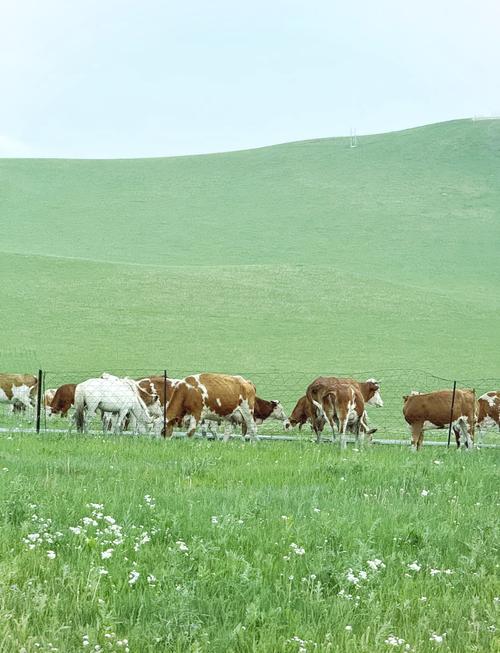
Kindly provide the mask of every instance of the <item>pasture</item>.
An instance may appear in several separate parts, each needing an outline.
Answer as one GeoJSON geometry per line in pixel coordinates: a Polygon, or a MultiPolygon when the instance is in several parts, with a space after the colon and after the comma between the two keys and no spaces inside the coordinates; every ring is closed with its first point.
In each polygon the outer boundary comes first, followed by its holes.
{"type": "Polygon", "coordinates": [[[463,453],[428,447],[415,456],[405,447],[373,447],[363,451],[299,442],[246,444],[175,440],[166,443],[145,438],[37,435],[15,432],[1,438],[0,509],[1,521],[0,650],[5,651],[204,651],[277,652],[343,651],[372,653],[376,651],[497,651],[498,585],[498,450],[463,453]]]}
{"type": "MultiPolygon", "coordinates": [[[[144,376],[167,369],[172,377],[203,371],[245,374],[265,399],[280,399],[289,413],[312,379],[321,374],[382,378],[383,408],[368,411],[378,436],[410,440],[401,412],[403,394],[451,387],[451,378],[479,393],[498,388],[500,311],[498,251],[500,198],[498,175],[500,121],[457,121],[361,138],[353,149],[346,138],[321,139],[242,152],[161,159],[99,161],[0,159],[0,298],[2,333],[0,372],[45,373],[45,388],[110,372],[144,376]]],[[[498,651],[498,448],[464,453],[426,445],[417,456],[405,446],[355,448],[311,444],[308,426],[293,442],[227,443],[67,433],[68,421],[57,418],[41,425],[62,432],[28,433],[34,423],[0,412],[0,652],[145,651],[260,653],[498,651]]],[[[262,433],[280,433],[277,423],[263,426],[262,433]]],[[[426,434],[426,439],[446,439],[443,431],[426,434]]],[[[489,433],[485,442],[498,443],[498,432],[489,433]]]]}
{"type": "Polygon", "coordinates": [[[500,354],[493,337],[500,329],[500,307],[498,254],[500,195],[497,172],[500,122],[460,120],[393,133],[362,137],[352,150],[346,138],[321,139],[242,152],[162,159],[100,161],[0,159],[0,245],[2,328],[0,366],[2,370],[32,372],[39,366],[57,372],[99,369],[186,369],[190,371],[347,371],[418,367],[447,378],[498,377],[500,354]],[[34,366],[22,370],[18,349],[33,350],[34,366]]]}

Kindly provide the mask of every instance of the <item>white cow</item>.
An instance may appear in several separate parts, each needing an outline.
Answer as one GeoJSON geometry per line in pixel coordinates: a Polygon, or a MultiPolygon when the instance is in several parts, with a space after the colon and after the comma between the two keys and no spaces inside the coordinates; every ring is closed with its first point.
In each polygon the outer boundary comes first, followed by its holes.
{"type": "Polygon", "coordinates": [[[106,375],[106,377],[90,379],[77,385],[75,390],[74,415],[77,430],[81,432],[85,431],[89,419],[95,414],[98,409],[105,413],[112,413],[112,426],[115,433],[120,431],[125,416],[129,413],[135,418],[139,427],[151,425],[153,421],[148,410],[145,400],[152,404],[158,401],[158,397],[149,395],[144,399],[142,395],[144,394],[137,381],[126,377],[122,378],[106,375]]]}

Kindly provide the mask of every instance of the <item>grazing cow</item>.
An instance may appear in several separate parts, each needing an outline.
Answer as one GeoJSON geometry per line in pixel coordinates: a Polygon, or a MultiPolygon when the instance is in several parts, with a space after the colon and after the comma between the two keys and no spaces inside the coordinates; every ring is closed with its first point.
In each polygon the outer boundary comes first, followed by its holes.
{"type": "Polygon", "coordinates": [[[66,417],[67,413],[74,403],[75,392],[76,384],[63,384],[56,390],[50,406],[51,414],[54,415],[59,414],[63,417],[66,417]]]}
{"type": "MultiPolygon", "coordinates": [[[[282,405],[278,400],[264,400],[257,396],[255,397],[254,414],[254,420],[256,425],[261,425],[266,419],[282,421],[286,420],[287,418],[282,405]]],[[[242,435],[245,436],[247,432],[247,428],[246,423],[240,411],[228,418],[223,418],[232,426],[236,426],[241,425],[242,429],[242,435]]],[[[218,418],[218,420],[219,424],[222,418],[218,418]]]]}
{"type": "MultiPolygon", "coordinates": [[[[154,430],[158,436],[160,432],[163,413],[163,409],[166,399],[167,405],[170,400],[173,389],[179,380],[167,377],[166,382],[164,376],[153,376],[137,379],[141,395],[147,405],[148,401],[147,395],[158,395],[158,401],[148,409],[151,415],[155,420],[155,425],[154,430]]],[[[135,431],[137,427],[136,420],[128,413],[123,422],[123,431],[131,430],[135,431]]],[[[104,429],[109,430],[110,424],[104,429]]]]}
{"type": "Polygon", "coordinates": [[[249,381],[240,376],[233,376],[221,374],[203,373],[189,376],[178,382],[174,388],[166,413],[166,428],[163,432],[164,437],[171,437],[174,425],[180,426],[185,417],[189,418],[188,430],[187,435],[192,436],[201,420],[211,418],[216,420],[241,415],[252,440],[255,436],[256,429],[254,420],[255,386],[249,381]]]}
{"type": "Polygon", "coordinates": [[[51,412],[51,405],[54,398],[56,392],[56,388],[49,388],[51,389],[46,389],[44,393],[44,405],[45,411],[48,416],[50,416],[51,412]]]}
{"type": "Polygon", "coordinates": [[[32,409],[36,401],[38,381],[36,376],[25,374],[14,374],[0,373],[0,402],[10,403],[14,410],[19,409],[32,409]]]}
{"type": "Polygon", "coordinates": [[[365,410],[365,404],[382,407],[383,401],[380,392],[380,384],[374,379],[368,379],[365,383],[352,379],[345,379],[333,377],[319,377],[308,386],[306,396],[314,410],[312,417],[312,425],[318,441],[326,419],[332,428],[332,435],[334,435],[334,424],[342,435],[341,446],[345,446],[345,435],[348,430],[353,431],[358,439],[360,430],[364,435],[371,435],[376,429],[368,430],[367,416],[365,410]],[[352,388],[352,392],[344,391],[345,387],[352,388]],[[341,421],[340,414],[344,416],[341,421]]]}
{"type": "MultiPolygon", "coordinates": [[[[293,428],[298,425],[300,431],[303,425],[309,422],[312,424],[315,413],[315,409],[314,407],[305,395],[297,401],[297,402],[291,414],[289,419],[284,422],[284,428],[287,429],[293,428]]],[[[322,414],[318,419],[318,426],[320,433],[327,422],[322,414]]]]}
{"type": "Polygon", "coordinates": [[[456,389],[452,412],[453,390],[444,390],[421,394],[414,393],[404,396],[403,414],[412,431],[412,445],[414,450],[418,450],[422,446],[424,430],[447,428],[450,424],[450,419],[456,437],[457,447],[460,447],[461,435],[464,440],[463,445],[468,448],[473,447],[475,421],[477,413],[477,404],[473,391],[456,389]]]}
{"type": "Polygon", "coordinates": [[[166,382],[164,376],[155,376],[153,375],[145,378],[138,379],[139,384],[147,390],[149,381],[149,390],[151,394],[155,394],[158,396],[160,405],[164,406],[166,400],[168,407],[168,402],[170,401],[175,385],[181,380],[167,377],[166,382]]]}
{"type": "MultiPolygon", "coordinates": [[[[365,404],[363,396],[359,388],[350,383],[338,383],[330,386],[328,394],[324,394],[320,407],[322,412],[332,429],[332,443],[334,440],[334,424],[336,424],[340,434],[340,444],[341,448],[345,448],[346,444],[346,436],[348,425],[355,434],[359,442],[360,431],[363,435],[373,432],[368,430],[366,418],[365,404]]],[[[316,427],[317,441],[319,442],[320,433],[317,429],[317,422],[318,416],[315,414],[313,423],[316,427]]]]}
{"type": "MultiPolygon", "coordinates": [[[[99,378],[90,379],[76,386],[74,403],[75,409],[75,420],[78,431],[83,432],[89,417],[95,414],[96,410],[100,409],[102,413],[112,413],[113,431],[118,433],[128,412],[137,420],[138,425],[150,425],[153,421],[150,415],[151,406],[158,402],[158,396],[144,391],[135,380],[127,378],[120,378],[106,374],[99,378]]],[[[103,427],[106,423],[106,418],[103,418],[103,427]]]]}
{"type": "Polygon", "coordinates": [[[500,431],[500,391],[489,391],[478,398],[478,407],[477,424],[480,429],[497,426],[500,431]]]}

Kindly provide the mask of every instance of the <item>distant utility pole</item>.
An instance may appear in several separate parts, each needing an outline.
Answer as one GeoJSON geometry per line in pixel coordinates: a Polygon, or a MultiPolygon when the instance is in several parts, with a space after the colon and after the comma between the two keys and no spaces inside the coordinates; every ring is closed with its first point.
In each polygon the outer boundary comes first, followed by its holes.
{"type": "Polygon", "coordinates": [[[352,148],[357,147],[357,139],[356,130],[352,128],[351,127],[350,134],[350,147],[352,148]]]}

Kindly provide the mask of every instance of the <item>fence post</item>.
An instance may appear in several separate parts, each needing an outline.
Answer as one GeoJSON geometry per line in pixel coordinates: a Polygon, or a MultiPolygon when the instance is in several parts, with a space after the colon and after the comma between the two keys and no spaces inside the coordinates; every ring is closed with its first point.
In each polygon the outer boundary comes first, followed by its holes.
{"type": "Polygon", "coordinates": [[[455,398],[456,388],[456,380],[454,381],[453,390],[451,407],[450,416],[449,428],[448,439],[448,443],[447,445],[449,449],[451,438],[451,434],[453,415],[453,411],[455,398]]]}
{"type": "Polygon", "coordinates": [[[164,379],[163,377],[164,385],[164,393],[163,414],[163,429],[162,433],[163,437],[166,437],[166,422],[167,400],[167,370],[164,370],[164,379]]]}
{"type": "Polygon", "coordinates": [[[472,418],[473,416],[471,430],[472,441],[472,445],[474,448],[475,436],[476,412],[476,392],[475,388],[472,389],[473,399],[473,407],[472,418]]]}
{"type": "Polygon", "coordinates": [[[36,411],[36,432],[39,433],[40,431],[40,419],[41,413],[42,393],[43,373],[41,369],[39,369],[38,374],[37,394],[36,411]]]}

